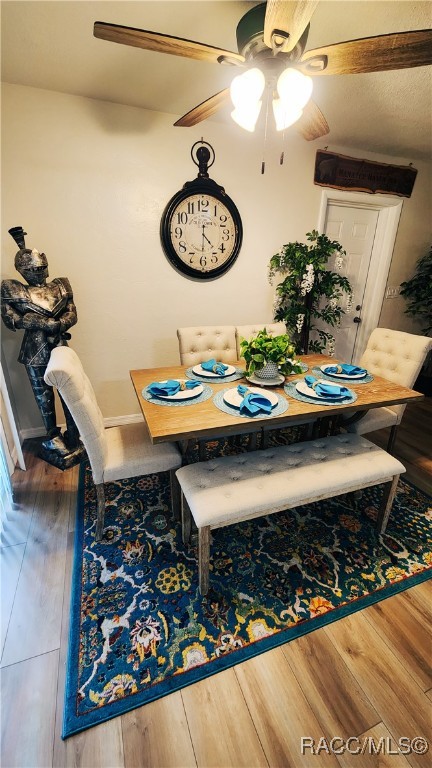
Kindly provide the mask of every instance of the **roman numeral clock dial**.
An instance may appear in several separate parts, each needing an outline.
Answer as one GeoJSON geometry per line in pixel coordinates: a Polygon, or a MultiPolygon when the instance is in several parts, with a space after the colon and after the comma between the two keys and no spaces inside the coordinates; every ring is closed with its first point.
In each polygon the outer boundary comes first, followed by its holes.
{"type": "Polygon", "coordinates": [[[238,255],[242,240],[242,225],[240,215],[234,203],[222,187],[208,177],[207,171],[210,154],[207,142],[197,142],[193,145],[191,155],[200,170],[197,179],[185,183],[184,187],[171,199],[166,207],[161,220],[161,241],[166,255],[174,267],[183,274],[200,279],[206,279],[218,277],[225,273],[233,264],[238,255]],[[201,145],[196,152],[197,162],[192,154],[197,143],[201,145]]]}

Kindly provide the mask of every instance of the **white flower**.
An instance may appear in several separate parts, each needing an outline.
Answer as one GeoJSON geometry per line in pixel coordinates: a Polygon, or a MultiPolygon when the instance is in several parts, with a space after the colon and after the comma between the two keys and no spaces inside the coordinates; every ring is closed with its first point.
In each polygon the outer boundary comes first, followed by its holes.
{"type": "Polygon", "coordinates": [[[335,259],[335,267],[337,270],[341,270],[343,266],[343,259],[341,255],[337,255],[335,259]]]}
{"type": "Polygon", "coordinates": [[[333,357],[335,352],[335,338],[331,335],[330,335],[327,341],[326,350],[329,356],[333,357]]]}
{"type": "Polygon", "coordinates": [[[311,291],[314,283],[314,269],[312,264],[308,264],[306,267],[306,271],[303,275],[303,279],[301,283],[300,290],[301,295],[304,296],[311,291]]]}
{"type": "Polygon", "coordinates": [[[303,326],[305,315],[303,314],[298,314],[296,324],[297,332],[300,333],[303,326]]]}
{"type": "Polygon", "coordinates": [[[350,292],[347,297],[345,311],[348,315],[352,310],[354,297],[352,292],[350,292]]]}
{"type": "Polygon", "coordinates": [[[275,314],[276,312],[279,308],[281,304],[281,297],[278,295],[276,295],[273,302],[273,313],[275,314]]]}
{"type": "Polygon", "coordinates": [[[338,303],[338,299],[335,297],[334,297],[329,300],[329,306],[333,309],[335,309],[337,307],[338,303]]]}

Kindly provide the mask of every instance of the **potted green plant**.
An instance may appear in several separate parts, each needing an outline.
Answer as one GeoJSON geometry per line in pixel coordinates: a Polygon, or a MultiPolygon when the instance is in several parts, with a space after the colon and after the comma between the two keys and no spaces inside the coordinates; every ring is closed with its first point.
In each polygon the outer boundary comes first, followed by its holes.
{"type": "MultiPolygon", "coordinates": [[[[410,280],[402,282],[400,293],[407,301],[407,305],[405,313],[415,318],[423,326],[420,332],[426,336],[432,336],[432,246],[428,252],[418,260],[415,273],[410,280]]],[[[429,353],[416,382],[414,388],[428,395],[432,395],[432,354],[429,353]]]]}
{"type": "Polygon", "coordinates": [[[300,373],[302,369],[301,363],[294,358],[295,347],[287,333],[271,337],[265,328],[248,340],[242,337],[240,345],[240,352],[246,363],[246,374],[254,374],[260,378],[267,379],[275,378],[280,373],[287,375],[294,373],[300,373]]]}
{"type": "Polygon", "coordinates": [[[341,244],[314,230],[306,235],[308,243],[294,242],[283,245],[278,253],[270,259],[269,276],[271,285],[276,274],[283,276],[282,281],[277,285],[274,318],[279,321],[283,320],[299,354],[306,354],[310,352],[320,353],[324,350],[329,354],[333,354],[335,341],[334,336],[325,326],[337,327],[343,314],[351,309],[352,301],[352,290],[348,279],[339,273],[329,269],[326,262],[335,254],[336,269],[341,269],[343,265],[343,257],[346,253],[341,244]]]}

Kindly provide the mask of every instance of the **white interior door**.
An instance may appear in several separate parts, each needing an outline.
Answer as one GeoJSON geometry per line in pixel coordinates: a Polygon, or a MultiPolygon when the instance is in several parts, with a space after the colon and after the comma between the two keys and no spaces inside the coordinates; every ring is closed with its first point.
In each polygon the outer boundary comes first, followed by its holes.
{"type": "Polygon", "coordinates": [[[348,278],[353,292],[351,310],[342,316],[340,327],[336,328],[335,339],[335,357],[350,363],[355,354],[360,325],[362,321],[362,313],[373,248],[377,227],[379,213],[376,209],[363,207],[353,207],[348,205],[331,203],[327,207],[325,226],[325,232],[331,239],[336,240],[341,244],[346,252],[343,262],[343,266],[338,270],[335,264],[334,258],[329,260],[329,266],[333,271],[339,271],[348,278]]]}
{"type": "MultiPolygon", "coordinates": [[[[365,282],[362,302],[356,301],[354,297],[353,313],[356,306],[361,305],[361,323],[355,324],[357,328],[353,349],[347,351],[346,359],[358,363],[371,333],[379,324],[379,320],[401,213],[404,200],[392,196],[375,194],[371,195],[364,193],[331,189],[323,189],[321,195],[321,203],[318,217],[317,228],[318,232],[325,232],[328,208],[334,205],[353,211],[368,210],[378,214],[370,261],[365,282]]],[[[334,334],[339,344],[336,349],[342,350],[341,345],[344,332],[334,334]]],[[[342,227],[340,241],[343,246],[345,237],[342,227]]],[[[344,247],[349,252],[348,242],[344,247]]],[[[353,319],[356,314],[351,314],[353,319]]],[[[356,289],[353,283],[355,294],[356,289]]]]}

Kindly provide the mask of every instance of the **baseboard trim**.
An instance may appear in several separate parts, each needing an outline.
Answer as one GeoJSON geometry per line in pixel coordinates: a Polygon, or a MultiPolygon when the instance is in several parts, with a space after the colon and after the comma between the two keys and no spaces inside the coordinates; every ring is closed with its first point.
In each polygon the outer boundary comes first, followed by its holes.
{"type": "MultiPolygon", "coordinates": [[[[130,414],[116,417],[110,417],[104,418],[104,426],[107,427],[119,426],[127,424],[138,423],[143,421],[143,417],[142,414],[130,414]]],[[[47,431],[42,427],[37,427],[35,428],[22,429],[19,433],[21,445],[24,440],[45,436],[47,431]]],[[[67,427],[64,423],[59,425],[62,431],[67,427]]]]}

